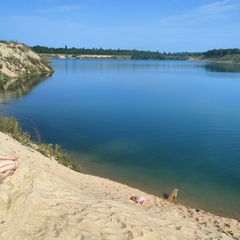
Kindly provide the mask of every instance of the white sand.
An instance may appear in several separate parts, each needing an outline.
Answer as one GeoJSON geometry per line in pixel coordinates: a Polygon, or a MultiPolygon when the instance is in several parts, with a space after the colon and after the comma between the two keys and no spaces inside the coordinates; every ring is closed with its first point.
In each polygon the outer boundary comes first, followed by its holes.
{"type": "Polygon", "coordinates": [[[14,154],[20,156],[20,165],[13,175],[6,178],[0,185],[0,239],[8,240],[33,239],[55,239],[74,240],[102,239],[109,240],[117,239],[172,240],[179,239],[183,240],[204,239],[240,239],[240,223],[236,220],[218,217],[202,211],[198,212],[194,209],[188,208],[148,194],[121,184],[105,179],[75,172],[42,155],[31,148],[23,146],[12,138],[0,132],[0,154],[14,154]],[[145,206],[137,205],[129,199],[131,195],[143,195],[148,199],[145,206]],[[233,236],[226,232],[233,230],[233,236]]]}

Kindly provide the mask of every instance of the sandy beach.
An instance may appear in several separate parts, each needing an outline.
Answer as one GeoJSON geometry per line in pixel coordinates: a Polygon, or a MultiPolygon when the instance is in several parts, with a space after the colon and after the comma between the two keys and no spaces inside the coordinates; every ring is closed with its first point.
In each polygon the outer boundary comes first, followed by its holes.
{"type": "Polygon", "coordinates": [[[162,240],[224,239],[240,239],[240,221],[212,215],[201,210],[188,208],[177,203],[177,198],[172,202],[127,186],[110,180],[89,175],[75,172],[59,164],[55,160],[44,156],[35,150],[22,145],[7,135],[0,132],[0,154],[13,154],[19,156],[20,165],[11,177],[10,175],[0,183],[0,239],[67,239],[71,240],[76,239],[86,240],[90,239],[121,240],[127,239],[162,240]],[[138,205],[129,199],[132,195],[145,197],[147,201],[144,206],[138,205]]]}

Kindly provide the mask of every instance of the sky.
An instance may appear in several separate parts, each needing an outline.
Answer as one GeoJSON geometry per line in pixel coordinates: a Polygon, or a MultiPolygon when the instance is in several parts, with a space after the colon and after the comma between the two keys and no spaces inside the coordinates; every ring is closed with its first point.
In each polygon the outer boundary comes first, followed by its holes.
{"type": "Polygon", "coordinates": [[[0,40],[15,41],[31,46],[37,45],[50,47],[87,48],[142,50],[165,52],[201,52],[214,49],[225,48],[240,48],[240,0],[9,0],[0,2],[0,40]]]}

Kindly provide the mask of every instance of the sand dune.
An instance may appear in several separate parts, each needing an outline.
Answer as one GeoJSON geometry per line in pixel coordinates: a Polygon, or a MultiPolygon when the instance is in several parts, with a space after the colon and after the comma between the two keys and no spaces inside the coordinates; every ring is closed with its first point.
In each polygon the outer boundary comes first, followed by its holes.
{"type": "Polygon", "coordinates": [[[6,154],[10,153],[20,156],[20,165],[13,175],[4,179],[0,185],[0,239],[60,239],[69,240],[78,239],[82,240],[95,239],[118,240],[131,239],[157,240],[218,239],[240,239],[240,223],[236,220],[218,217],[202,211],[198,211],[175,203],[171,203],[166,200],[109,180],[75,172],[59,164],[55,160],[45,157],[31,148],[23,146],[12,138],[0,132],[0,154],[6,154]],[[143,206],[137,205],[129,199],[131,195],[144,195],[148,202],[143,206]],[[227,232],[233,230],[233,236],[227,232]]]}

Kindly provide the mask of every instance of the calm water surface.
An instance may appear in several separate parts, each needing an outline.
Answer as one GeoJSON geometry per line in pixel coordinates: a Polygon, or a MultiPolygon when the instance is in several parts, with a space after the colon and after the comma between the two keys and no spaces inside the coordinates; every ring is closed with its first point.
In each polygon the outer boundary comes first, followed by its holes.
{"type": "MultiPolygon", "coordinates": [[[[240,172],[240,73],[233,67],[226,69],[231,72],[224,72],[224,65],[177,61],[131,61],[109,60],[67,60],[53,59],[52,65],[56,72],[50,78],[36,83],[26,91],[17,92],[13,90],[0,91],[0,112],[5,115],[15,115],[21,122],[25,130],[32,131],[34,122],[45,142],[58,143],[71,152],[74,159],[82,165],[87,173],[98,175],[112,179],[160,196],[170,193],[174,187],[180,188],[177,202],[208,211],[216,214],[235,218],[240,220],[240,172]]],[[[21,89],[26,89],[24,83],[21,89]]]]}

